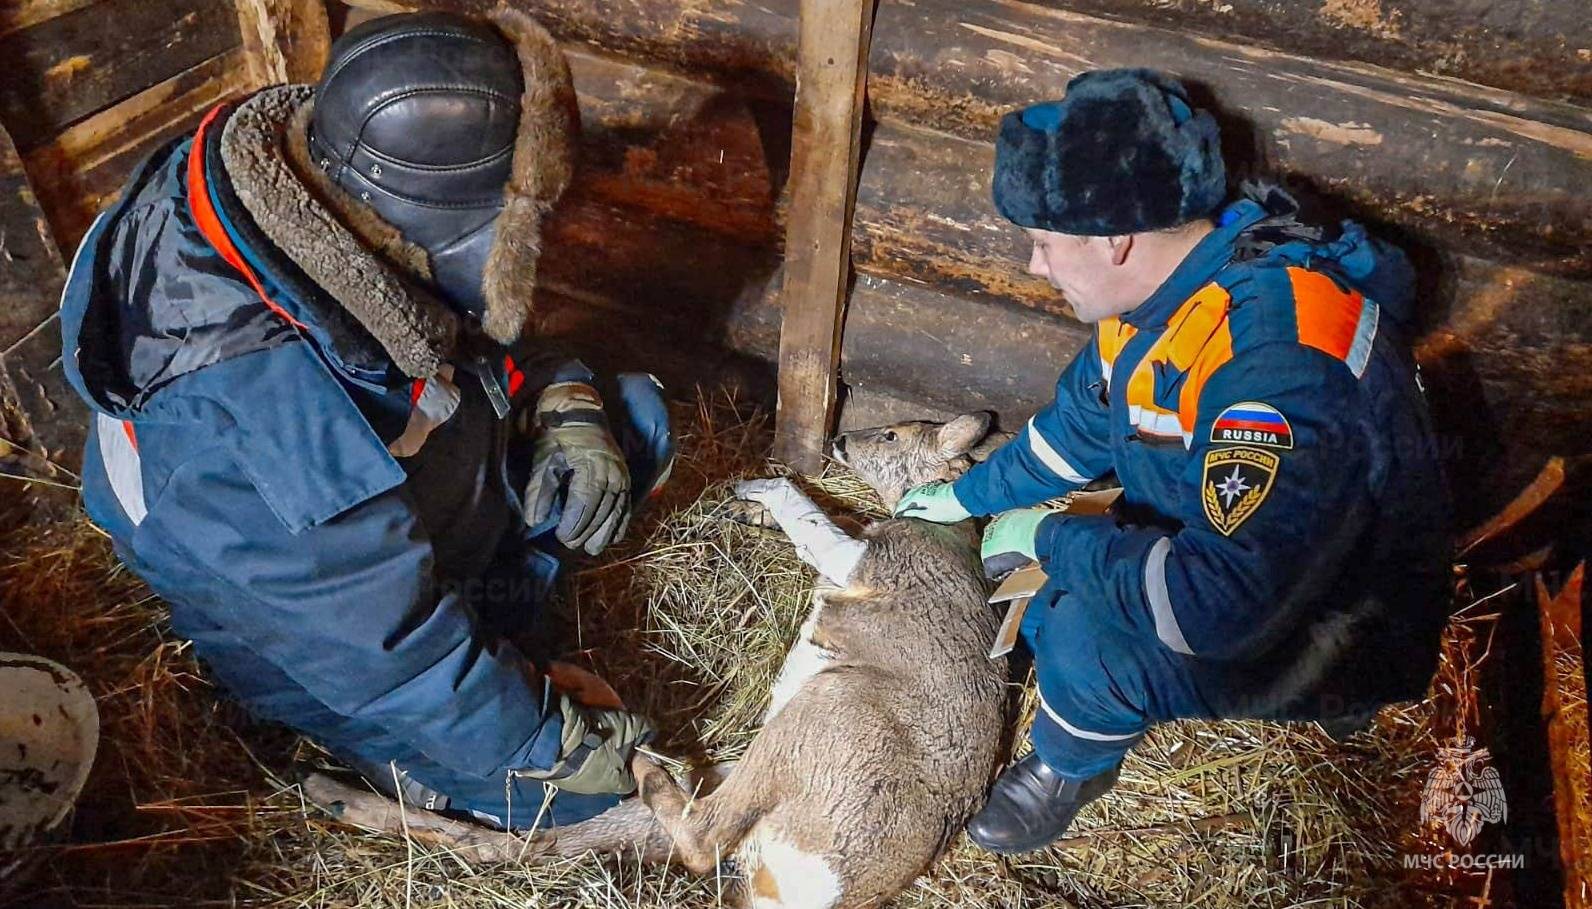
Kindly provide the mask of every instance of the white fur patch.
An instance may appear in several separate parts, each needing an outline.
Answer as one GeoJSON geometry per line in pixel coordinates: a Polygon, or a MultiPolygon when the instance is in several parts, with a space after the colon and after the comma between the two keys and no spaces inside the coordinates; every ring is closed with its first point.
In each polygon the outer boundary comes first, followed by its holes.
{"type": "Polygon", "coordinates": [[[772,687],[770,704],[763,718],[764,725],[770,722],[799,692],[808,680],[823,670],[833,658],[833,653],[812,643],[811,639],[822,611],[822,598],[815,593],[813,608],[800,630],[772,687]]]}
{"type": "Polygon", "coordinates": [[[840,879],[823,856],[805,852],[764,828],[759,828],[746,842],[740,851],[740,863],[753,879],[764,876],[771,880],[778,897],[760,894],[755,886],[751,894],[751,909],[830,909],[842,898],[843,891],[840,879]]]}

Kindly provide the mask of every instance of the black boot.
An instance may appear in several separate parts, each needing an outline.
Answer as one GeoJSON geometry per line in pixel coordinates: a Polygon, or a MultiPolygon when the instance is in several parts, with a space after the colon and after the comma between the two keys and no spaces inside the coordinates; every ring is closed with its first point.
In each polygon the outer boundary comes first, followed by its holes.
{"type": "Polygon", "coordinates": [[[1042,762],[1036,754],[1031,754],[1003,772],[994,783],[986,804],[969,822],[966,829],[971,840],[984,849],[1001,854],[1017,854],[1039,849],[1060,838],[1083,806],[1106,792],[1117,780],[1117,767],[1082,781],[1062,777],[1042,762]]]}

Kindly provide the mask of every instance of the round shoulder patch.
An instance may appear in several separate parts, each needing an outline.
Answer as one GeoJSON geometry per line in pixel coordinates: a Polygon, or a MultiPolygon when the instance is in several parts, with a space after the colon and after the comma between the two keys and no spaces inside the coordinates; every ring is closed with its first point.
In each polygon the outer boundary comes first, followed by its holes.
{"type": "Polygon", "coordinates": [[[1209,439],[1211,443],[1255,445],[1287,450],[1294,447],[1291,427],[1286,418],[1276,409],[1261,402],[1241,402],[1225,408],[1213,422],[1209,439]]]}

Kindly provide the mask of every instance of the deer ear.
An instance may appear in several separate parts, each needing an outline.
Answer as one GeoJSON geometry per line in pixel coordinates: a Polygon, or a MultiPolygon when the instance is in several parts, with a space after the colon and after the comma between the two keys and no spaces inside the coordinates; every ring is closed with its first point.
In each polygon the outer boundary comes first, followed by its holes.
{"type": "Polygon", "coordinates": [[[970,451],[987,432],[991,422],[991,416],[983,411],[960,416],[941,426],[937,431],[936,440],[938,453],[943,459],[949,460],[970,451]]]}

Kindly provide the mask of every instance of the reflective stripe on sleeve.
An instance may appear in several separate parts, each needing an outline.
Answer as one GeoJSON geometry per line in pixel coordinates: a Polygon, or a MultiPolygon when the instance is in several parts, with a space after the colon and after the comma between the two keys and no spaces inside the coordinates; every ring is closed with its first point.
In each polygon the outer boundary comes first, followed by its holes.
{"type": "Polygon", "coordinates": [[[1093,741],[1110,742],[1131,740],[1143,735],[1142,731],[1120,734],[1115,734],[1099,732],[1083,729],[1070,723],[1058,714],[1045,700],[1041,692],[1039,699],[1041,708],[1048,717],[1069,734],[1082,739],[1093,741]]]}
{"type": "Polygon", "coordinates": [[[1163,537],[1153,545],[1146,558],[1144,572],[1144,587],[1153,617],[1157,635],[1160,641],[1175,652],[1186,655],[1193,655],[1173,612],[1165,577],[1165,563],[1171,548],[1171,538],[1163,537]]]}
{"type": "Polygon", "coordinates": [[[1027,426],[1027,430],[1030,449],[1051,471],[1061,478],[1072,483],[1083,484],[1090,480],[1074,467],[1043,438],[1032,417],[1027,426]]]}
{"type": "Polygon", "coordinates": [[[1350,349],[1344,360],[1357,379],[1362,377],[1370,359],[1378,327],[1380,308],[1373,302],[1367,299],[1363,304],[1356,326],[1350,349]]]}
{"type": "Polygon", "coordinates": [[[125,424],[103,413],[96,415],[99,451],[112,490],[124,512],[135,526],[141,524],[147,514],[141,470],[141,459],[125,424]]]}

